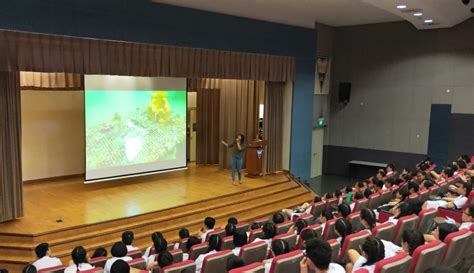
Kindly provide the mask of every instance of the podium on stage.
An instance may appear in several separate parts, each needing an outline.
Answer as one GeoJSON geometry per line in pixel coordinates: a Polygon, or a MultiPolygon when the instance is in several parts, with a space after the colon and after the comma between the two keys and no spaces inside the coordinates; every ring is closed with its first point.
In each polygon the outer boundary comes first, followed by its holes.
{"type": "Polygon", "coordinates": [[[264,149],[266,145],[266,140],[255,140],[246,148],[246,170],[247,174],[246,177],[253,178],[261,177],[263,174],[263,163],[264,149]]]}

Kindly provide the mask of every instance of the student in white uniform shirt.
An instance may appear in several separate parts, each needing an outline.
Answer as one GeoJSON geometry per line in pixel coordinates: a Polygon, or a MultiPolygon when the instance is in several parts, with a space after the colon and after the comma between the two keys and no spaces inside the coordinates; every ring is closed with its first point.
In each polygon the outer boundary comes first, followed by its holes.
{"type": "Polygon", "coordinates": [[[436,208],[441,207],[451,209],[461,209],[466,203],[469,195],[472,189],[471,183],[469,183],[461,182],[457,188],[457,192],[458,196],[456,197],[446,197],[442,199],[444,200],[436,200],[432,201],[430,200],[426,201],[423,205],[423,209],[430,208],[436,208]]]}
{"type": "Polygon", "coordinates": [[[395,169],[395,165],[392,163],[391,163],[387,165],[386,169],[386,173],[385,177],[389,177],[393,175],[391,174],[394,174],[395,169]]]}
{"type": "MultiPolygon", "coordinates": [[[[162,269],[168,266],[173,264],[173,257],[171,253],[167,251],[160,253],[157,259],[157,266],[161,269],[162,269]]],[[[148,270],[151,270],[153,268],[148,268],[148,270]]],[[[161,271],[163,270],[159,270],[161,271]]]]}
{"type": "Polygon", "coordinates": [[[352,234],[352,225],[350,221],[344,218],[339,218],[335,223],[335,231],[338,236],[336,239],[342,247],[343,244],[345,239],[348,235],[352,234]]]}
{"type": "Polygon", "coordinates": [[[79,271],[81,271],[88,270],[94,268],[88,262],[87,253],[85,249],[81,246],[79,246],[74,248],[71,254],[72,260],[72,261],[68,267],[64,270],[64,273],[75,273],[79,271]]]}
{"type": "Polygon", "coordinates": [[[271,268],[272,260],[273,262],[274,257],[288,253],[290,252],[289,246],[287,242],[283,240],[276,240],[272,242],[271,252],[273,258],[268,259],[263,261],[262,263],[263,263],[265,269],[265,273],[269,273],[271,268]]]}
{"type": "Polygon", "coordinates": [[[214,228],[216,221],[214,218],[210,217],[206,217],[204,221],[204,227],[200,229],[199,233],[198,234],[201,239],[202,242],[206,242],[207,234],[210,232],[214,231],[214,228]]]}
{"type": "Polygon", "coordinates": [[[181,228],[178,233],[180,240],[174,244],[174,245],[173,249],[176,250],[180,248],[181,241],[185,239],[189,238],[190,234],[188,229],[184,228],[181,228]]]}
{"type": "MultiPolygon", "coordinates": [[[[151,236],[151,237],[153,244],[154,245],[159,238],[164,239],[164,238],[161,232],[153,232],[151,236]]],[[[148,259],[149,256],[153,254],[152,247],[152,246],[148,247],[147,248],[143,256],[141,256],[145,259],[148,259]]]]}
{"type": "Polygon", "coordinates": [[[426,234],[425,233],[424,238],[426,242],[431,242],[435,240],[439,240],[443,242],[447,235],[448,235],[459,230],[457,226],[453,224],[449,223],[440,223],[435,229],[432,234],[426,234]]]}
{"type": "Polygon", "coordinates": [[[130,267],[128,263],[122,260],[116,260],[112,265],[110,271],[112,273],[130,273],[130,267]]]}
{"type": "Polygon", "coordinates": [[[151,268],[155,266],[153,265],[156,265],[156,256],[161,254],[162,253],[167,251],[167,241],[163,238],[157,238],[154,244],[154,250],[153,254],[149,256],[146,260],[147,262],[147,268],[151,268]]]}
{"type": "Polygon", "coordinates": [[[183,253],[183,261],[189,260],[189,253],[191,249],[194,245],[200,244],[201,242],[200,238],[199,238],[195,236],[190,236],[187,241],[186,244],[187,253],[183,253]]]}
{"type": "Polygon", "coordinates": [[[107,260],[104,267],[104,273],[110,273],[111,268],[115,261],[120,260],[127,262],[133,259],[127,255],[127,249],[125,244],[121,242],[116,242],[112,247],[111,251],[112,257],[107,260]]]}
{"type": "Polygon", "coordinates": [[[219,251],[220,251],[221,242],[222,242],[221,238],[218,235],[214,234],[215,235],[211,235],[208,241],[209,243],[209,247],[207,253],[199,255],[195,262],[196,266],[196,273],[200,272],[202,268],[204,259],[209,255],[213,254],[219,251]]]}
{"type": "Polygon", "coordinates": [[[258,238],[254,240],[254,242],[259,241],[264,241],[267,245],[267,251],[269,252],[271,248],[272,239],[275,235],[276,237],[276,227],[273,223],[269,222],[268,222],[264,224],[262,228],[263,234],[264,234],[262,239],[258,238]]]}
{"type": "Polygon", "coordinates": [[[375,264],[380,260],[384,259],[384,252],[385,254],[384,245],[379,238],[372,237],[367,237],[366,241],[365,241],[361,247],[361,254],[356,250],[352,249],[348,250],[349,263],[346,266],[347,273],[350,273],[354,270],[361,268],[363,268],[369,271],[369,273],[373,273],[375,268],[375,264]]]}
{"type": "Polygon", "coordinates": [[[128,252],[136,250],[138,250],[138,248],[133,246],[134,237],[134,233],[131,231],[126,231],[122,233],[122,242],[126,245],[127,249],[128,252]]]}
{"type": "Polygon", "coordinates": [[[330,245],[326,241],[316,238],[309,241],[306,247],[306,257],[303,258],[300,263],[300,273],[307,273],[311,271],[318,273],[346,273],[345,269],[340,265],[335,263],[331,263],[332,253],[330,245]]]}
{"type": "Polygon", "coordinates": [[[402,248],[399,252],[403,251],[407,253],[412,257],[413,253],[417,247],[425,244],[425,242],[424,235],[420,232],[416,230],[404,230],[403,235],[402,233],[401,244],[402,248]]]}
{"type": "Polygon", "coordinates": [[[406,202],[401,203],[395,208],[394,212],[394,216],[391,216],[388,220],[388,222],[392,222],[393,224],[397,225],[398,221],[401,217],[407,216],[412,214],[412,212],[410,204],[406,201],[406,202]]]}
{"type": "Polygon", "coordinates": [[[463,212],[462,218],[462,222],[460,226],[459,225],[459,230],[464,229],[470,229],[474,221],[474,204],[470,204],[463,212]]]}
{"type": "Polygon", "coordinates": [[[39,272],[39,270],[51,267],[63,265],[60,259],[59,258],[51,257],[51,251],[48,243],[42,243],[38,245],[37,245],[35,249],[35,252],[38,258],[33,264],[36,268],[39,272]]]}
{"type": "Polygon", "coordinates": [[[232,250],[234,255],[239,256],[240,254],[241,247],[247,244],[248,240],[248,237],[246,232],[244,231],[236,231],[235,233],[234,231],[233,239],[234,249],[232,250]]]}
{"type": "Polygon", "coordinates": [[[332,220],[334,217],[332,212],[330,209],[326,209],[322,211],[320,217],[319,216],[316,220],[317,223],[320,223],[320,225],[322,228],[322,229],[324,233],[325,226],[327,221],[332,220]]]}

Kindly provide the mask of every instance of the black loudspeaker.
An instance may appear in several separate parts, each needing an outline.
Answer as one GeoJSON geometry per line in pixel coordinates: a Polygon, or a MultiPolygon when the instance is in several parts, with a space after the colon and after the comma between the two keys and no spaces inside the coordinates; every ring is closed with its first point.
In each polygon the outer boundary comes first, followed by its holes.
{"type": "Polygon", "coordinates": [[[341,102],[345,104],[349,103],[350,99],[351,87],[351,83],[347,82],[340,82],[339,85],[339,102],[341,102]]]}

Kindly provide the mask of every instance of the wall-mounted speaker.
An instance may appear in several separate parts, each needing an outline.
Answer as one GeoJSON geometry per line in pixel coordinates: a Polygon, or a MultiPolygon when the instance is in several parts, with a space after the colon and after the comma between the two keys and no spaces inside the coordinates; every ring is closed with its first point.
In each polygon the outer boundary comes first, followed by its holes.
{"type": "Polygon", "coordinates": [[[351,87],[351,83],[349,82],[340,82],[339,85],[338,93],[339,95],[339,102],[341,102],[345,104],[349,103],[350,99],[351,87]]]}

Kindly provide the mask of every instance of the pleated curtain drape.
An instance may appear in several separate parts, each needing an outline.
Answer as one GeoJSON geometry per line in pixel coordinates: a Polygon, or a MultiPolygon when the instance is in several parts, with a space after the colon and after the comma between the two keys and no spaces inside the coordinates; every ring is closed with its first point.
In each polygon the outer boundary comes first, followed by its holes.
{"type": "Polygon", "coordinates": [[[265,87],[264,120],[263,124],[264,138],[267,142],[267,146],[265,150],[264,161],[264,172],[270,174],[282,170],[282,155],[283,127],[283,115],[288,113],[283,113],[283,100],[285,83],[277,82],[266,82],[265,87]]]}
{"type": "Polygon", "coordinates": [[[23,216],[21,156],[21,113],[20,108],[21,104],[20,97],[20,85],[19,72],[0,72],[0,222],[18,218],[23,216]]]}
{"type": "Polygon", "coordinates": [[[197,90],[197,104],[196,137],[196,163],[201,164],[219,164],[219,146],[220,148],[219,132],[220,96],[220,89],[208,89],[202,88],[197,90]]]}
{"type": "Polygon", "coordinates": [[[83,76],[79,74],[65,73],[56,73],[58,72],[50,73],[22,71],[20,73],[20,85],[21,89],[34,90],[49,90],[47,91],[56,90],[84,90],[83,80],[83,76]]]}

